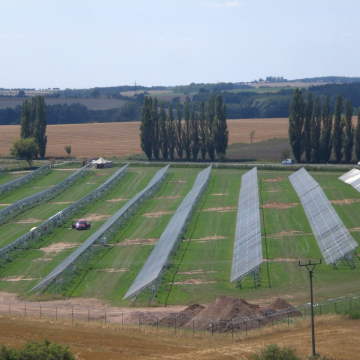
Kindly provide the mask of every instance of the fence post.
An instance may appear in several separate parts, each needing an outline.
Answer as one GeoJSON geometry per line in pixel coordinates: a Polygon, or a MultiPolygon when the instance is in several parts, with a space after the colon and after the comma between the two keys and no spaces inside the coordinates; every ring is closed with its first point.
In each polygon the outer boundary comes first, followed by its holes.
{"type": "Polygon", "coordinates": [[[90,322],[90,308],[88,308],[88,322],[90,322]]]}
{"type": "Polygon", "coordinates": [[[122,326],[123,324],[123,311],[122,313],[122,326]]]}
{"type": "Polygon", "coordinates": [[[321,304],[320,307],[320,316],[322,314],[321,309],[321,304]]]}
{"type": "Polygon", "coordinates": [[[10,317],[11,309],[11,303],[9,301],[9,315],[10,317]]]}
{"type": "Polygon", "coordinates": [[[306,307],[305,309],[305,320],[306,318],[306,307]]]}
{"type": "Polygon", "coordinates": [[[157,317],[157,332],[158,330],[158,315],[157,317]]]}
{"type": "Polygon", "coordinates": [[[139,313],[139,333],[140,331],[140,317],[141,315],[139,313]]]}
{"type": "Polygon", "coordinates": [[[335,313],[337,313],[337,310],[336,301],[334,302],[335,308],[335,313]]]}
{"type": "Polygon", "coordinates": [[[104,313],[105,317],[104,315],[105,324],[106,326],[107,318],[106,306],[105,308],[105,315],[104,313]]]}
{"type": "Polygon", "coordinates": [[[74,311],[73,312],[74,308],[72,306],[72,324],[73,326],[74,315],[73,317],[74,313],[73,315],[74,311]]]}
{"type": "Polygon", "coordinates": [[[351,297],[350,300],[350,312],[352,310],[352,306],[351,297]]]}
{"type": "Polygon", "coordinates": [[[261,324],[261,319],[258,320],[259,324],[259,330],[260,332],[261,324]]]}
{"type": "Polygon", "coordinates": [[[42,317],[41,306],[41,302],[40,305],[40,319],[42,317]]]}
{"type": "Polygon", "coordinates": [[[175,335],[176,333],[176,315],[175,318],[175,324],[174,322],[175,328],[175,335]]]}
{"type": "Polygon", "coordinates": [[[246,337],[247,335],[247,321],[245,321],[246,333],[246,337]]]}
{"type": "Polygon", "coordinates": [[[272,328],[274,331],[274,320],[272,316],[272,328]]]}
{"type": "Polygon", "coordinates": [[[192,319],[193,327],[193,334],[194,332],[194,318],[192,319]]]}
{"type": "Polygon", "coordinates": [[[56,307],[56,322],[57,320],[57,305],[56,307]]]}
{"type": "Polygon", "coordinates": [[[289,313],[287,314],[288,316],[288,328],[289,326],[289,313]]]}
{"type": "Polygon", "coordinates": [[[25,318],[27,314],[26,313],[26,301],[25,304],[25,318]]]}

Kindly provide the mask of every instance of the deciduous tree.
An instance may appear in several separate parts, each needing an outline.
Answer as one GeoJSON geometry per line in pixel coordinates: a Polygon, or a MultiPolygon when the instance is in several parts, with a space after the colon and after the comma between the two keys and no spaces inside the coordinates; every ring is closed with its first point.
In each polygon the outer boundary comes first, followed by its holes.
{"type": "Polygon", "coordinates": [[[28,162],[30,167],[32,166],[33,159],[37,156],[39,150],[35,140],[33,137],[28,137],[30,138],[25,138],[27,139],[22,138],[15,140],[11,148],[10,149],[10,154],[19,158],[21,158],[27,161],[28,162]]]}
{"type": "Polygon", "coordinates": [[[163,100],[160,105],[159,123],[160,135],[160,147],[162,155],[164,160],[168,160],[168,154],[169,144],[167,131],[166,120],[166,116],[165,103],[163,100]]]}
{"type": "Polygon", "coordinates": [[[321,108],[320,101],[319,97],[316,97],[313,106],[311,121],[311,143],[312,153],[311,157],[314,162],[316,163],[320,162],[321,158],[320,136],[321,134],[321,108]]]}
{"type": "Polygon", "coordinates": [[[343,145],[343,125],[342,118],[341,118],[343,106],[342,101],[342,97],[341,95],[337,95],[335,103],[334,116],[334,123],[332,139],[334,151],[336,162],[341,162],[343,155],[342,149],[343,145]]]}
{"type": "Polygon", "coordinates": [[[326,96],[324,103],[322,105],[322,128],[320,141],[321,147],[322,160],[326,163],[330,160],[332,148],[332,143],[331,139],[332,139],[333,116],[330,110],[330,101],[329,96],[326,96]]]}
{"type": "Polygon", "coordinates": [[[344,153],[346,162],[351,162],[354,143],[354,127],[352,123],[353,109],[350,99],[346,99],[345,104],[345,127],[344,148],[344,153]]]}
{"type": "Polygon", "coordinates": [[[304,129],[303,138],[305,154],[306,161],[309,162],[311,161],[311,123],[313,106],[312,95],[310,92],[308,92],[305,104],[305,114],[304,129]]]}
{"type": "Polygon", "coordinates": [[[144,152],[150,161],[152,157],[152,137],[153,133],[152,124],[152,115],[151,117],[152,109],[152,97],[145,97],[144,102],[141,113],[141,117],[140,134],[141,147],[144,152]]]}
{"type": "Polygon", "coordinates": [[[177,112],[176,129],[176,149],[179,159],[182,160],[184,148],[183,145],[183,139],[182,122],[181,107],[180,103],[177,103],[177,107],[176,114],[177,112]]]}
{"type": "Polygon", "coordinates": [[[302,140],[303,134],[304,116],[305,108],[304,104],[301,90],[297,88],[294,93],[293,98],[291,102],[290,108],[289,125],[289,133],[290,145],[292,149],[292,152],[297,162],[300,162],[303,151],[303,147],[302,140]]]}

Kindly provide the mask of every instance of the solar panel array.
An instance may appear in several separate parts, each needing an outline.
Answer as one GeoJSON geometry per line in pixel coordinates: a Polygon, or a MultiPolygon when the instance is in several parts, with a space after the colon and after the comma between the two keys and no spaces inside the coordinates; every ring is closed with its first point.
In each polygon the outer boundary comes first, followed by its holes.
{"type": "Polygon", "coordinates": [[[158,279],[162,272],[163,268],[167,265],[170,255],[176,251],[177,246],[180,242],[188,222],[197,203],[207,186],[210,176],[211,170],[211,166],[210,166],[199,173],[191,190],[186,196],[172,217],[156,245],[129,289],[123,299],[136,295],[151,284],[158,279]]]}
{"type": "Polygon", "coordinates": [[[231,276],[230,281],[232,282],[241,279],[259,267],[263,261],[260,218],[257,173],[257,168],[254,168],[242,176],[240,193],[239,197],[234,246],[231,276]]]}
{"type": "MultiPolygon", "coordinates": [[[[47,201],[54,197],[77,181],[78,178],[83,175],[85,170],[91,165],[87,164],[68,177],[64,180],[48,189],[44,190],[40,192],[18,201],[5,208],[0,210],[0,222],[5,222],[10,218],[25,210],[36,206],[40,204],[45,201],[47,201]]],[[[45,164],[43,171],[47,169],[45,164]]]]}
{"type": "Polygon", "coordinates": [[[358,245],[349,232],[341,220],[319,185],[308,173],[304,168],[303,168],[288,177],[300,199],[318,245],[326,264],[335,263],[343,258],[350,252],[354,250],[358,245]]]}
{"type": "Polygon", "coordinates": [[[339,179],[350,185],[355,188],[359,193],[360,191],[360,170],[357,169],[353,169],[348,172],[340,177],[339,179]]]}
{"type": "Polygon", "coordinates": [[[11,189],[17,188],[27,183],[33,179],[39,176],[50,169],[50,163],[46,163],[46,164],[37,169],[37,170],[33,171],[26,175],[14,180],[4,184],[0,186],[0,195],[2,195],[7,192],[13,190],[11,189]]]}
{"type": "Polygon", "coordinates": [[[30,291],[40,290],[46,287],[67,269],[87,251],[90,248],[95,244],[102,244],[104,239],[110,239],[114,234],[116,230],[120,228],[123,223],[127,220],[136,209],[136,207],[149,197],[160,187],[162,182],[165,178],[169,165],[168,165],[156,173],[145,189],[144,189],[130,200],[119,210],[113,215],[78,248],[34,287],[30,291]]]}
{"type": "Polygon", "coordinates": [[[83,204],[96,200],[104,194],[109,189],[117,184],[126,172],[128,164],[118,170],[100,186],[82,198],[51,217],[41,224],[37,226],[35,230],[28,232],[6,246],[0,249],[0,258],[8,259],[8,253],[23,247],[28,247],[30,243],[36,242],[40,240],[42,236],[50,232],[54,228],[58,226],[69,218],[73,216],[77,211],[81,209],[83,204]]]}

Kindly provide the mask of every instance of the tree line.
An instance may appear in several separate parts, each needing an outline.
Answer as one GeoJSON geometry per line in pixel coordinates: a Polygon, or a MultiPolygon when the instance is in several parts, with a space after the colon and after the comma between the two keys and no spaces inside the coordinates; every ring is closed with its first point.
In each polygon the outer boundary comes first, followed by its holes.
{"type": "Polygon", "coordinates": [[[297,162],[300,162],[303,153],[307,162],[329,162],[333,152],[335,158],[335,162],[340,163],[344,157],[345,162],[351,162],[353,155],[354,146],[357,161],[360,161],[360,109],[359,107],[357,124],[355,129],[352,121],[353,111],[353,107],[350,99],[346,99],[344,104],[342,95],[337,95],[333,113],[330,109],[330,99],[327,95],[322,103],[318,96],[313,100],[312,93],[308,91],[305,102],[301,90],[297,88],[294,93],[290,106],[289,125],[289,139],[292,152],[297,162]]]}
{"type": "Polygon", "coordinates": [[[159,110],[158,107],[158,100],[149,96],[144,98],[141,114],[140,135],[141,147],[149,160],[153,159],[158,160],[161,155],[164,160],[170,159],[174,160],[176,154],[179,159],[196,160],[200,157],[204,161],[207,155],[212,162],[217,154],[219,158],[223,158],[226,154],[226,150],[228,145],[228,132],[226,120],[226,106],[223,102],[223,96],[219,95],[215,98],[211,97],[205,106],[205,101],[200,101],[198,108],[196,109],[194,104],[186,101],[182,110],[180,103],[177,103],[175,113],[171,102],[166,110],[165,102],[161,102],[159,110]]]}
{"type": "Polygon", "coordinates": [[[46,153],[47,140],[46,129],[47,123],[46,106],[45,101],[43,96],[35,96],[37,97],[32,97],[30,101],[24,100],[21,110],[20,133],[20,139],[15,140],[10,150],[10,153],[15,156],[20,158],[24,158],[29,164],[31,167],[32,159],[38,157],[44,158],[46,153]]]}

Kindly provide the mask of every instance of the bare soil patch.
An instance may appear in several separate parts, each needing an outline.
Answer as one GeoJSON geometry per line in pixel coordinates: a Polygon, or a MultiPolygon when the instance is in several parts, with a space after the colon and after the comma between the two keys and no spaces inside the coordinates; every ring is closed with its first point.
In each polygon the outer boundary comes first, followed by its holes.
{"type": "Polygon", "coordinates": [[[218,271],[204,271],[201,269],[197,270],[196,270],[184,272],[177,272],[177,274],[182,275],[189,275],[204,274],[211,273],[215,273],[218,271]]]}
{"type": "Polygon", "coordinates": [[[104,269],[96,269],[96,271],[101,272],[116,273],[121,272],[125,272],[130,270],[128,269],[123,269],[125,268],[120,269],[108,268],[104,269]]]}
{"type": "Polygon", "coordinates": [[[121,242],[114,245],[112,246],[120,246],[139,245],[156,245],[159,239],[155,238],[151,238],[147,239],[126,239],[121,242]]]}
{"type": "Polygon", "coordinates": [[[284,237],[289,236],[306,235],[310,235],[313,233],[306,233],[302,231],[290,230],[292,231],[284,231],[284,230],[279,233],[268,235],[271,237],[284,237]]]}
{"type": "Polygon", "coordinates": [[[0,280],[5,281],[12,282],[23,281],[27,281],[38,280],[42,278],[24,278],[23,274],[18,276],[9,276],[0,278],[0,280]]]}
{"type": "Polygon", "coordinates": [[[210,195],[215,196],[225,196],[230,194],[227,193],[217,193],[215,194],[215,193],[210,195]]]}
{"type": "Polygon", "coordinates": [[[187,239],[182,240],[184,241],[188,241],[203,242],[217,240],[225,239],[227,238],[223,236],[213,235],[215,236],[210,236],[201,238],[187,239]]]}
{"type": "Polygon", "coordinates": [[[85,217],[86,220],[91,221],[97,221],[106,220],[110,218],[110,215],[102,215],[94,214],[90,214],[85,217]]]}
{"type": "Polygon", "coordinates": [[[348,199],[334,200],[330,200],[330,203],[340,205],[346,205],[360,202],[360,198],[355,199],[355,198],[353,199],[348,199]]]}
{"type": "Polygon", "coordinates": [[[187,183],[187,181],[185,180],[175,180],[171,181],[167,181],[170,183],[187,183]]]}
{"type": "Polygon", "coordinates": [[[265,179],[260,179],[264,182],[277,182],[286,180],[289,178],[283,177],[275,177],[277,178],[265,179]]]}
{"type": "Polygon", "coordinates": [[[299,203],[268,203],[263,205],[263,208],[271,208],[282,209],[286,209],[293,208],[301,204],[299,203]]]}
{"type": "Polygon", "coordinates": [[[116,202],[127,201],[131,199],[119,198],[113,198],[115,199],[110,199],[106,201],[109,202],[116,202]]]}
{"type": "Polygon", "coordinates": [[[172,214],[175,212],[171,211],[160,211],[162,212],[158,212],[142,214],[142,216],[149,217],[147,218],[152,218],[159,217],[165,215],[172,214]]]}
{"type": "Polygon", "coordinates": [[[216,207],[212,208],[202,209],[202,211],[209,212],[215,211],[218,212],[228,212],[237,210],[237,207],[233,207],[229,206],[231,207],[216,207]]]}
{"type": "Polygon", "coordinates": [[[356,227],[354,228],[349,228],[348,231],[360,231],[360,227],[356,227]]]}
{"type": "Polygon", "coordinates": [[[209,281],[201,279],[185,279],[187,280],[182,280],[177,282],[173,282],[172,284],[177,285],[196,285],[203,284],[214,283],[217,281],[209,281]]]}
{"type": "Polygon", "coordinates": [[[158,200],[163,199],[176,199],[181,198],[184,196],[177,195],[175,196],[171,196],[157,197],[153,198],[156,199],[160,199],[158,200]]]}
{"type": "Polygon", "coordinates": [[[13,204],[11,204],[0,204],[0,206],[9,206],[13,204]]]}
{"type": "Polygon", "coordinates": [[[58,243],[55,243],[45,247],[39,249],[44,252],[46,255],[56,253],[69,249],[78,247],[81,244],[76,242],[75,243],[71,243],[62,242],[58,243]]]}
{"type": "Polygon", "coordinates": [[[21,224],[28,224],[39,223],[39,222],[41,223],[45,220],[41,220],[33,218],[29,218],[29,219],[20,220],[14,223],[21,224]]]}
{"type": "Polygon", "coordinates": [[[50,204],[62,205],[65,204],[71,204],[75,202],[76,201],[65,201],[61,202],[50,202],[50,204]]]}

